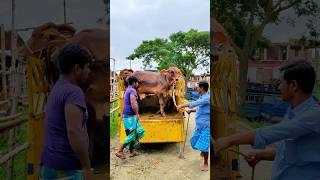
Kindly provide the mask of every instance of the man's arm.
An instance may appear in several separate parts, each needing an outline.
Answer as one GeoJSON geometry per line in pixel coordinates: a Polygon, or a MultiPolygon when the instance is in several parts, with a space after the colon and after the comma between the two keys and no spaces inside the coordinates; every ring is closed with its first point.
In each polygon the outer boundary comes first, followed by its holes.
{"type": "Polygon", "coordinates": [[[275,157],[276,154],[275,149],[267,149],[265,150],[256,150],[256,155],[260,160],[264,160],[273,161],[275,157]]]}
{"type": "Polygon", "coordinates": [[[185,107],[193,108],[200,105],[210,104],[210,97],[204,97],[206,98],[199,99],[195,101],[189,103],[189,102],[182,104],[178,106],[177,107],[178,111],[179,110],[185,107]]]}
{"type": "Polygon", "coordinates": [[[80,161],[84,172],[84,174],[90,174],[90,163],[88,149],[86,146],[83,134],[82,124],[83,116],[83,112],[79,106],[72,104],[66,104],[65,107],[65,115],[67,131],[68,138],[72,149],[80,161]]]}
{"type": "Polygon", "coordinates": [[[255,131],[248,131],[250,132],[236,134],[229,136],[221,138],[220,138],[215,142],[214,147],[214,152],[217,153],[222,150],[227,148],[233,145],[244,144],[253,144],[255,140],[255,131]]]}
{"type": "Polygon", "coordinates": [[[178,111],[179,110],[186,107],[189,107],[189,102],[182,104],[177,106],[178,111]]]}
{"type": "Polygon", "coordinates": [[[139,109],[138,104],[136,98],[136,96],[132,94],[130,96],[130,100],[131,106],[133,110],[135,113],[137,120],[139,120],[139,109]]]}
{"type": "Polygon", "coordinates": [[[264,149],[267,145],[286,139],[302,136],[309,133],[316,132],[320,132],[319,126],[319,122],[316,118],[316,114],[309,113],[305,113],[305,114],[298,117],[300,119],[293,119],[289,121],[283,121],[277,124],[257,129],[257,130],[239,134],[237,134],[222,138],[218,139],[214,146],[215,152],[218,152],[233,145],[244,144],[251,144],[254,148],[259,149],[264,149]]]}

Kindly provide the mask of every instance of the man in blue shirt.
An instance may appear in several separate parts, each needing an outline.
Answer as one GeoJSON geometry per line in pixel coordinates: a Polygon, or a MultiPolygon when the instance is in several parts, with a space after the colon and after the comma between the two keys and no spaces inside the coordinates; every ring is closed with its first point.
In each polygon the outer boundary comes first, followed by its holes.
{"type": "Polygon", "coordinates": [[[220,151],[233,145],[242,144],[252,144],[255,149],[264,149],[268,144],[277,143],[277,149],[257,151],[248,154],[247,161],[252,167],[261,160],[273,160],[272,180],[309,180],[320,179],[320,107],[319,103],[312,95],[315,82],[315,71],[311,65],[306,61],[295,61],[279,69],[283,73],[279,87],[283,100],[288,101],[291,105],[283,121],[275,125],[261,128],[246,133],[238,134],[218,139],[214,146],[215,154],[220,151]]]}
{"type": "Polygon", "coordinates": [[[201,95],[198,100],[190,103],[186,103],[178,106],[177,107],[178,110],[182,108],[187,107],[192,108],[189,110],[187,110],[188,115],[192,112],[196,112],[195,120],[196,122],[196,127],[194,131],[194,133],[190,140],[192,148],[201,151],[201,155],[204,159],[204,164],[201,170],[204,171],[208,171],[208,152],[210,144],[210,96],[208,92],[209,84],[205,81],[201,81],[198,85],[197,92],[201,95]],[[197,109],[191,109],[195,107],[197,109]]]}

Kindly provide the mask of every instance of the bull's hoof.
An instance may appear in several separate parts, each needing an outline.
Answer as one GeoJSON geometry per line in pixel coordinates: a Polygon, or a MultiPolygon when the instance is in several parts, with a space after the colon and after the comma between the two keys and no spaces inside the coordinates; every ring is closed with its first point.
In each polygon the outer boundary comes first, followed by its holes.
{"type": "Polygon", "coordinates": [[[161,113],[161,114],[164,118],[166,115],[165,113],[161,113]]]}

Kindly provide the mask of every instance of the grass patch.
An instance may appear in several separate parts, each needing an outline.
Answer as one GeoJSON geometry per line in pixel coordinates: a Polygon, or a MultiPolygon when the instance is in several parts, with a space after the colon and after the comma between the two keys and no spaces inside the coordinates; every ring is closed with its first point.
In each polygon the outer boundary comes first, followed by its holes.
{"type": "Polygon", "coordinates": [[[248,125],[252,128],[254,129],[259,128],[265,126],[265,123],[262,121],[263,122],[249,121],[246,117],[239,115],[238,116],[239,121],[240,121],[248,125]]]}
{"type": "MultiPolygon", "coordinates": [[[[13,167],[14,169],[13,171],[14,175],[13,179],[22,180],[27,178],[27,150],[24,150],[14,156],[14,163],[13,167]]],[[[15,133],[16,147],[20,145],[22,145],[28,141],[28,123],[25,123],[21,125],[16,127],[15,133]]],[[[9,131],[5,131],[0,134],[0,157],[8,153],[8,148],[9,148],[8,144],[9,136],[9,131]]],[[[5,163],[0,165],[0,179],[7,179],[7,163],[5,163]]],[[[21,108],[19,106],[19,111],[22,115],[22,117],[26,117],[28,114],[27,109],[21,108]]]]}
{"type": "Polygon", "coordinates": [[[118,119],[114,118],[112,120],[111,118],[110,125],[110,136],[112,140],[114,137],[115,137],[118,132],[119,127],[118,126],[118,119]]]}

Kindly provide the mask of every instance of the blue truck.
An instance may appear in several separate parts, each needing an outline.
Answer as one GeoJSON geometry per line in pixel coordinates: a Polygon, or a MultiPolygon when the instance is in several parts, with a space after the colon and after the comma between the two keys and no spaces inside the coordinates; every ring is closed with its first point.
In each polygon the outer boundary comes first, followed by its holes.
{"type": "Polygon", "coordinates": [[[279,90],[271,84],[249,83],[248,82],[247,89],[247,94],[246,98],[245,107],[246,118],[250,120],[270,122],[271,123],[275,123],[281,121],[281,120],[285,114],[289,106],[289,103],[282,101],[281,99],[279,90]]]}

